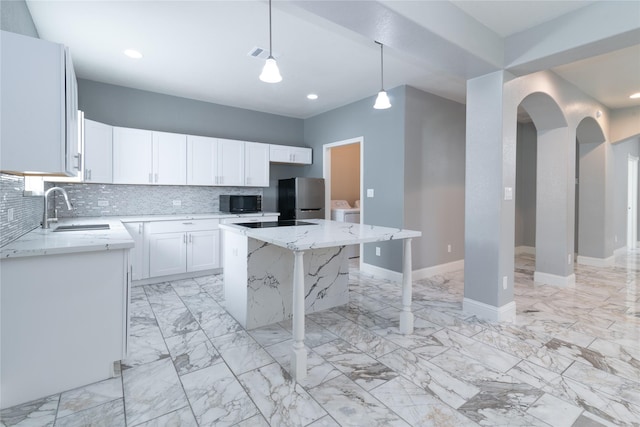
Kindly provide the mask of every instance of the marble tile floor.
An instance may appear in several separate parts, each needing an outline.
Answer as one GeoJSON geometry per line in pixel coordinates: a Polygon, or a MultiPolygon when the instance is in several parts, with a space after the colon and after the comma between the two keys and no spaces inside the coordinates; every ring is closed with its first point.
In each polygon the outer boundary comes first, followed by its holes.
{"type": "Polygon", "coordinates": [[[121,364],[120,376],[2,411],[1,426],[362,426],[582,426],[640,425],[640,251],[619,255],[611,268],[576,266],[576,288],[564,289],[533,284],[534,257],[526,255],[517,256],[515,296],[518,314],[515,324],[483,322],[462,312],[463,270],[414,282],[415,334],[406,337],[397,332],[400,303],[400,284],[371,278],[352,267],[350,274],[350,304],[306,316],[309,377],[296,384],[288,374],[292,332],[290,320],[246,332],[225,310],[221,275],[133,288],[132,296],[130,354],[121,364]]]}

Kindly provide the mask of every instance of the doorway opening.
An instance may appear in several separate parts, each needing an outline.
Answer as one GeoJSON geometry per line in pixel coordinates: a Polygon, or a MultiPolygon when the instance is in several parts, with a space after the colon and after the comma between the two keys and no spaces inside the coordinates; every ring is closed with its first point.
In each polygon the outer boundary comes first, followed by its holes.
{"type": "MultiPolygon", "coordinates": [[[[363,193],[363,168],[364,139],[360,137],[323,145],[323,176],[325,180],[325,219],[356,223],[361,224],[364,212],[363,193]]],[[[350,258],[359,258],[361,245],[346,249],[350,258]]]]}
{"type": "Polygon", "coordinates": [[[628,161],[627,208],[627,249],[630,250],[637,248],[637,210],[638,198],[637,194],[638,190],[638,157],[629,155],[628,161]]]}

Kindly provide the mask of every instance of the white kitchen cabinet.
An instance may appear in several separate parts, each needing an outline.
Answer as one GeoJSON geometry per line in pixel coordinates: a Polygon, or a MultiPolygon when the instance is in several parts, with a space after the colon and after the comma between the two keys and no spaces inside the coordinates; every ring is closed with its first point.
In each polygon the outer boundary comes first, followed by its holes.
{"type": "Polygon", "coordinates": [[[149,239],[150,271],[150,277],[163,276],[182,273],[186,272],[186,261],[187,257],[186,252],[186,234],[183,232],[168,232],[164,233],[156,233],[150,234],[149,239]]]}
{"type": "Polygon", "coordinates": [[[66,176],[77,176],[80,169],[80,158],[79,154],[77,84],[69,52],[63,45],[2,30],[0,37],[0,94],[0,120],[2,124],[0,131],[0,171],[21,174],[27,173],[32,174],[66,176]]]}
{"type": "Polygon", "coordinates": [[[123,184],[148,184],[171,185],[186,185],[186,136],[184,135],[129,128],[113,127],[113,182],[123,184]]]}
{"type": "Polygon", "coordinates": [[[219,268],[219,221],[212,219],[202,220],[160,221],[149,223],[149,276],[154,277],[172,275],[204,270],[219,268]]]}
{"type": "Polygon", "coordinates": [[[153,158],[152,154],[153,146],[153,135],[151,131],[131,128],[113,127],[113,182],[117,184],[149,184],[153,183],[153,158]]]}
{"type": "Polygon", "coordinates": [[[1,336],[0,407],[5,408],[104,380],[113,377],[114,362],[126,358],[129,317],[130,283],[127,276],[129,249],[111,249],[105,250],[0,259],[0,280],[3,285],[0,311],[1,336]]]}
{"type": "Polygon", "coordinates": [[[311,148],[290,146],[278,145],[270,144],[270,161],[277,163],[302,164],[312,164],[312,152],[311,148]]]}
{"type": "Polygon", "coordinates": [[[153,183],[163,185],[186,185],[186,135],[153,131],[153,183]]]}
{"type": "Polygon", "coordinates": [[[192,231],[187,234],[187,264],[186,271],[191,272],[220,268],[219,256],[220,238],[220,230],[206,230],[204,231],[192,231]]]}
{"type": "Polygon", "coordinates": [[[217,138],[187,135],[187,185],[216,185],[218,176],[217,155],[217,138]]]}
{"type": "Polygon", "coordinates": [[[132,237],[136,245],[130,251],[130,257],[132,280],[141,280],[149,277],[149,266],[147,250],[145,245],[144,230],[144,222],[133,222],[129,223],[122,223],[132,237]]]}
{"type": "Polygon", "coordinates": [[[245,163],[244,167],[245,175],[245,186],[264,187],[269,187],[269,166],[270,152],[269,145],[265,144],[250,142],[245,142],[245,163]]]}
{"type": "Polygon", "coordinates": [[[217,151],[218,157],[217,161],[218,167],[218,185],[231,186],[244,186],[245,182],[245,161],[244,156],[245,150],[245,143],[242,141],[223,139],[218,139],[217,144],[217,151]]]}
{"type": "Polygon", "coordinates": [[[113,183],[113,126],[86,119],[84,121],[84,182],[105,183],[113,183]]]}

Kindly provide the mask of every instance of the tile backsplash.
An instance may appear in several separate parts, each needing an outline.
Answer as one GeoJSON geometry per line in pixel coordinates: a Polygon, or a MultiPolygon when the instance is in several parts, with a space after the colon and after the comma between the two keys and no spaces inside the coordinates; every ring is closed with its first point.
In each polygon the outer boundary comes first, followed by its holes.
{"type": "Polygon", "coordinates": [[[27,197],[23,196],[24,186],[24,177],[5,174],[0,174],[0,247],[3,246],[39,226],[42,218],[43,206],[43,197],[27,197]],[[11,220],[8,218],[12,216],[11,220]]]}
{"type": "MultiPolygon", "coordinates": [[[[58,217],[114,216],[151,215],[195,214],[217,212],[219,208],[219,194],[236,194],[263,195],[262,188],[189,186],[158,186],[136,185],[93,184],[83,183],[57,183],[56,185],[65,189],[73,206],[73,210],[69,212],[61,194],[57,192],[51,195],[55,197],[55,203],[50,203],[58,212],[58,217]]],[[[54,184],[47,183],[46,188],[51,188],[54,184]]],[[[50,214],[54,215],[52,206],[50,214]]]]}

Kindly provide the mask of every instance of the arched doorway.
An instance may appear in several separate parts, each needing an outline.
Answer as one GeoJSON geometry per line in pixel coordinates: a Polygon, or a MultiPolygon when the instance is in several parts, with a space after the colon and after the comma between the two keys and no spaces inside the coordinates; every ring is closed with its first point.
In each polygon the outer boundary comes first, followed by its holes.
{"type": "Polygon", "coordinates": [[[535,218],[535,234],[535,265],[534,282],[563,286],[571,286],[576,282],[573,273],[573,230],[567,229],[573,218],[572,203],[568,203],[569,196],[574,197],[573,179],[568,180],[569,170],[573,168],[573,144],[569,144],[569,130],[565,116],[555,100],[548,94],[541,92],[535,92],[528,95],[520,102],[519,108],[527,113],[535,129],[536,140],[535,161],[535,178],[535,218]]]}
{"type": "Polygon", "coordinates": [[[575,207],[575,230],[574,245],[578,263],[599,266],[613,264],[613,257],[610,249],[606,246],[608,228],[607,223],[607,210],[611,205],[607,200],[607,148],[605,144],[606,139],[600,124],[592,117],[586,117],[580,121],[576,129],[576,184],[575,207]]]}

